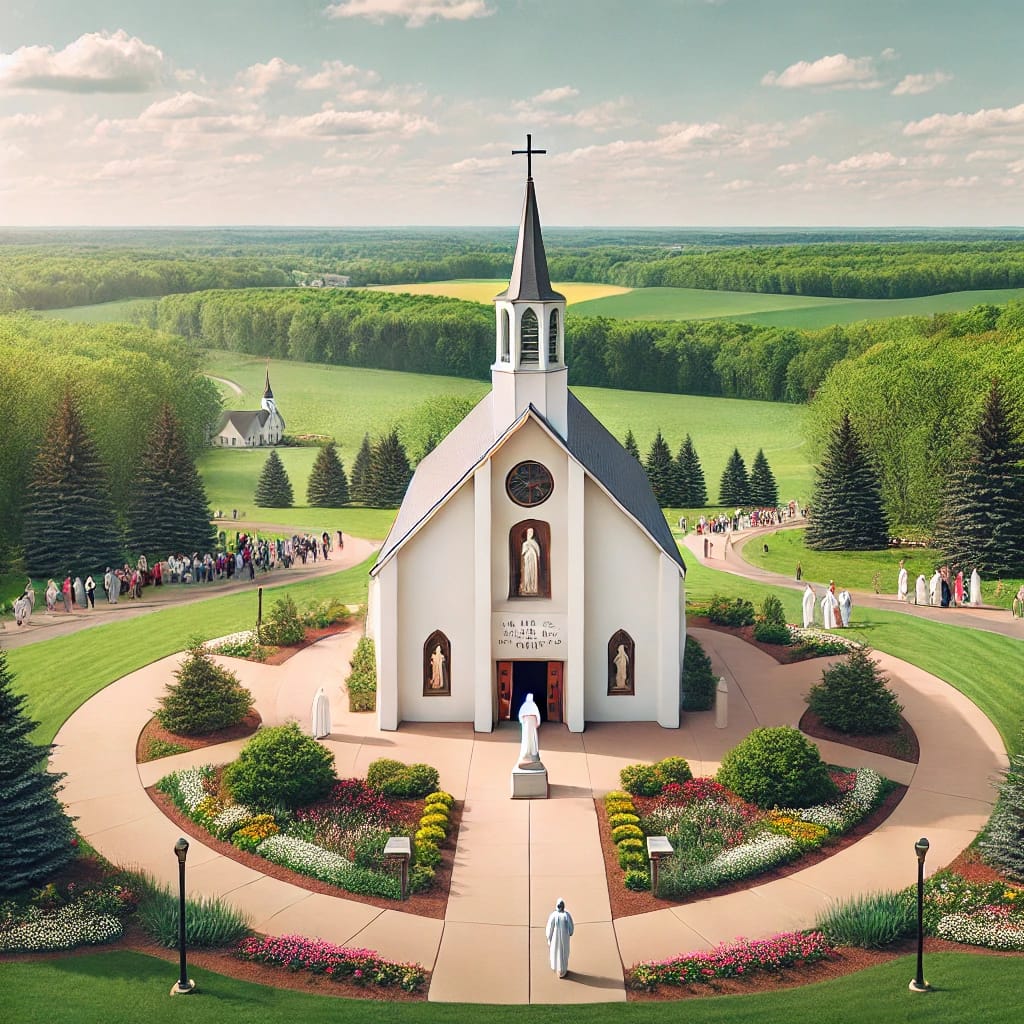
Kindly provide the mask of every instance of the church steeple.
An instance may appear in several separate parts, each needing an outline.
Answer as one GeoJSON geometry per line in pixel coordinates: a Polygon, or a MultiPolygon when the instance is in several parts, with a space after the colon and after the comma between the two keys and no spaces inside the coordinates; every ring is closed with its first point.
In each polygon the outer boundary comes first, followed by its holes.
{"type": "Polygon", "coordinates": [[[496,353],[492,371],[492,384],[495,432],[497,436],[529,406],[533,405],[556,432],[565,438],[567,429],[567,368],[564,362],[564,324],[566,299],[551,288],[532,173],[532,155],[546,151],[532,149],[532,136],[527,134],[527,148],[512,153],[526,153],[528,160],[526,193],[509,287],[496,296],[496,353]]]}
{"type": "Polygon", "coordinates": [[[263,398],[273,400],[274,396],[271,387],[269,376],[269,360],[266,370],[265,390],[263,394],[263,398]]]}

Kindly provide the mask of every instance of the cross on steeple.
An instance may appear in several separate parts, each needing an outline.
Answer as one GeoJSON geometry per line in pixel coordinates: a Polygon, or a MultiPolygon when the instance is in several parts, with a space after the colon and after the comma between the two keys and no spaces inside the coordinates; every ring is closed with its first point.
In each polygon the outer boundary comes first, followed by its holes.
{"type": "Polygon", "coordinates": [[[537,154],[546,154],[547,151],[543,149],[536,149],[532,148],[532,134],[527,133],[527,148],[523,150],[513,150],[511,155],[517,155],[526,154],[528,162],[527,165],[528,171],[527,180],[532,182],[532,155],[537,154]]]}

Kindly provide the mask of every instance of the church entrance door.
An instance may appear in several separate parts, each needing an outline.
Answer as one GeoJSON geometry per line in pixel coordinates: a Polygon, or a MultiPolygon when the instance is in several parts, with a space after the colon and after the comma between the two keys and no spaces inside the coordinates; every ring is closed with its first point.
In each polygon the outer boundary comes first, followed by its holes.
{"type": "Polygon", "coordinates": [[[532,693],[541,713],[542,721],[563,722],[563,692],[564,662],[522,661],[497,662],[498,720],[516,720],[519,709],[527,693],[532,693]]]}

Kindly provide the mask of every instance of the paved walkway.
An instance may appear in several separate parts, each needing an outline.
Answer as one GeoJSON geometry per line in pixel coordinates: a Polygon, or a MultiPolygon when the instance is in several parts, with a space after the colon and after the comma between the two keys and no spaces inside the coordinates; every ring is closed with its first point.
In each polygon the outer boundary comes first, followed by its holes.
{"type": "MultiPolygon", "coordinates": [[[[432,763],[440,770],[441,785],[465,802],[446,917],[441,922],[317,893],[259,874],[193,839],[189,856],[189,890],[223,897],[247,913],[255,929],[272,934],[298,933],[376,949],[389,958],[418,961],[433,971],[430,1000],[490,1003],[572,1003],[624,1000],[623,965],[810,924],[828,901],[869,889],[903,887],[915,878],[914,841],[923,834],[930,839],[929,871],[948,863],[969,843],[990,813],[993,777],[1007,762],[997,731],[969,701],[945,683],[894,658],[880,656],[922,745],[918,766],[826,743],[821,744],[826,759],[854,767],[869,765],[910,786],[897,811],[873,834],[814,867],[748,890],[612,922],[593,799],[618,785],[618,770],[627,763],[681,753],[697,774],[713,773],[723,753],[757,725],[796,724],[804,707],[803,695],[822,670],[820,660],[785,667],[733,636],[694,630],[729,685],[729,727],[718,731],[711,713],[689,714],[678,732],[647,723],[594,724],[578,735],[553,725],[541,728],[541,750],[553,784],[549,801],[511,802],[508,775],[518,753],[519,731],[509,724],[490,734],[474,734],[469,725],[406,725],[399,732],[379,733],[372,716],[347,713],[340,689],[357,636],[349,633],[325,639],[277,667],[226,660],[252,691],[266,725],[295,718],[307,729],[312,696],[326,684],[333,709],[333,734],[324,742],[334,752],[339,776],[363,774],[370,761],[381,756],[432,763]],[[542,925],[558,897],[564,898],[577,923],[569,976],[559,982],[548,968],[542,925]]],[[[170,884],[177,876],[172,847],[180,831],[150,801],[143,788],[174,768],[233,759],[243,741],[136,766],[135,742],[179,660],[175,655],[116,681],[79,708],[57,735],[52,767],[68,774],[63,795],[80,831],[99,852],[116,863],[143,868],[170,884]]]]}

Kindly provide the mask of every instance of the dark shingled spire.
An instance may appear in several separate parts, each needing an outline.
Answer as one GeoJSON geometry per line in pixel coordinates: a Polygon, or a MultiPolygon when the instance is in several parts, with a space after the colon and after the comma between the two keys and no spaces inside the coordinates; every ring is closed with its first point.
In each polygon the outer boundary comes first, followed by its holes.
{"type": "Polygon", "coordinates": [[[494,298],[498,300],[523,301],[565,301],[564,296],[552,290],[547,264],[533,180],[529,177],[512,272],[508,288],[494,298]]]}
{"type": "Polygon", "coordinates": [[[262,398],[269,399],[273,399],[274,397],[271,387],[269,377],[269,363],[267,364],[266,375],[265,390],[262,398]]]}

